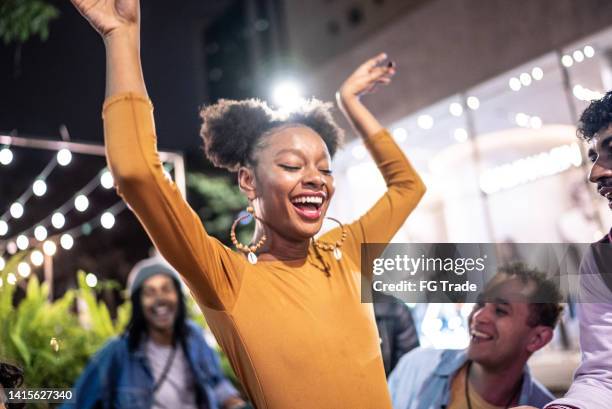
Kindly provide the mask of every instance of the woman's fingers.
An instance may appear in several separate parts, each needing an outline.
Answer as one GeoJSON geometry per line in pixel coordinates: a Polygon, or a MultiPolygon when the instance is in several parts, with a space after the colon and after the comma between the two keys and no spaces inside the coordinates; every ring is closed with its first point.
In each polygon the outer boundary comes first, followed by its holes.
{"type": "Polygon", "coordinates": [[[381,53],[376,56],[366,61],[360,68],[361,69],[365,69],[369,71],[373,69],[378,65],[382,63],[387,57],[386,53],[381,53]]]}

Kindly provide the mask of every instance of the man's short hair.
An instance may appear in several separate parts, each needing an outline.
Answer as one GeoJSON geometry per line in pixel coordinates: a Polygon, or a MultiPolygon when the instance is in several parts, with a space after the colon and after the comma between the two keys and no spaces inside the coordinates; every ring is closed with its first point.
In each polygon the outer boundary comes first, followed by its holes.
{"type": "Polygon", "coordinates": [[[498,268],[496,276],[501,275],[518,279],[525,285],[532,283],[535,285],[535,289],[530,295],[529,305],[530,313],[526,323],[531,327],[542,325],[555,328],[560,318],[563,307],[561,303],[563,298],[558,286],[542,272],[534,268],[529,267],[523,263],[517,262],[504,265],[498,268]]]}

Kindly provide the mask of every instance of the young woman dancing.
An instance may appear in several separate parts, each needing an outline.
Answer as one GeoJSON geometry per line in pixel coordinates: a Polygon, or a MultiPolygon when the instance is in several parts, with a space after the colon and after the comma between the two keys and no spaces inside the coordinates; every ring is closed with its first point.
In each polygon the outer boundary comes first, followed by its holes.
{"type": "Polygon", "coordinates": [[[145,89],[139,54],[139,4],[137,0],[71,0],[104,39],[107,56],[107,84],[103,115],[107,157],[119,194],[131,207],[163,256],[180,272],[204,313],[211,328],[256,408],[278,409],[376,409],[391,408],[372,305],[360,303],[360,243],[389,241],[418,203],[426,187],[387,131],[359,100],[379,84],[388,84],[396,70],[383,53],[363,64],[341,85],[338,101],[349,121],[355,126],[383,176],[389,189],[364,216],[351,224],[336,228],[315,241],[334,192],[331,159],[342,135],[325,104],[310,102],[297,112],[282,116],[259,101],[223,101],[202,110],[202,134],[208,158],[216,165],[237,172],[240,187],[248,199],[257,226],[251,245],[235,242],[240,252],[235,252],[208,235],[198,217],[171,181],[166,178],[157,154],[152,106],[145,89]]]}

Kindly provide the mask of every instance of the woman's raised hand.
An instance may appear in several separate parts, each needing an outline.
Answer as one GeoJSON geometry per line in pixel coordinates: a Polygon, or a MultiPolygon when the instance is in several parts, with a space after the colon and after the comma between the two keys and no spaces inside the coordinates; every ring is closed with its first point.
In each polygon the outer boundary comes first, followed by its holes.
{"type": "Polygon", "coordinates": [[[77,9],[90,23],[98,33],[104,37],[107,37],[120,28],[133,26],[137,27],[139,23],[139,0],[70,0],[77,9]]]}
{"type": "Polygon", "coordinates": [[[343,98],[358,97],[372,92],[381,84],[387,85],[391,82],[391,78],[395,73],[395,66],[391,61],[387,62],[387,56],[384,52],[370,59],[358,67],[345,81],[340,88],[339,93],[343,98]]]}

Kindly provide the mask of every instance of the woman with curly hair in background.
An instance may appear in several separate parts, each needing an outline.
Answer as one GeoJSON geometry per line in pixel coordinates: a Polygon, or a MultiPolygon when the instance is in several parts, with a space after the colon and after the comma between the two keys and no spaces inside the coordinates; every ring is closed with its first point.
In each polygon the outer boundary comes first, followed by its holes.
{"type": "Polygon", "coordinates": [[[359,100],[380,84],[388,84],[396,70],[383,53],[363,64],[343,83],[337,99],[348,120],[354,125],[386,181],[387,191],[365,215],[347,226],[341,226],[316,239],[335,189],[330,163],[340,141],[341,132],[330,116],[330,106],[312,100],[297,111],[283,116],[260,101],[221,101],[202,110],[202,132],[207,156],[215,165],[237,172],[240,187],[248,199],[257,226],[251,244],[239,243],[231,236],[240,252],[235,252],[207,234],[202,223],[175,186],[165,175],[157,154],[152,106],[145,89],[139,55],[139,5],[137,0],[71,0],[104,39],[107,56],[107,89],[103,112],[107,157],[119,194],[130,205],[163,256],[180,272],[202,309],[213,332],[256,408],[288,409],[337,408],[382,409],[391,407],[372,306],[360,303],[360,244],[389,242],[424,194],[425,186],[391,136],[359,100]]]}

